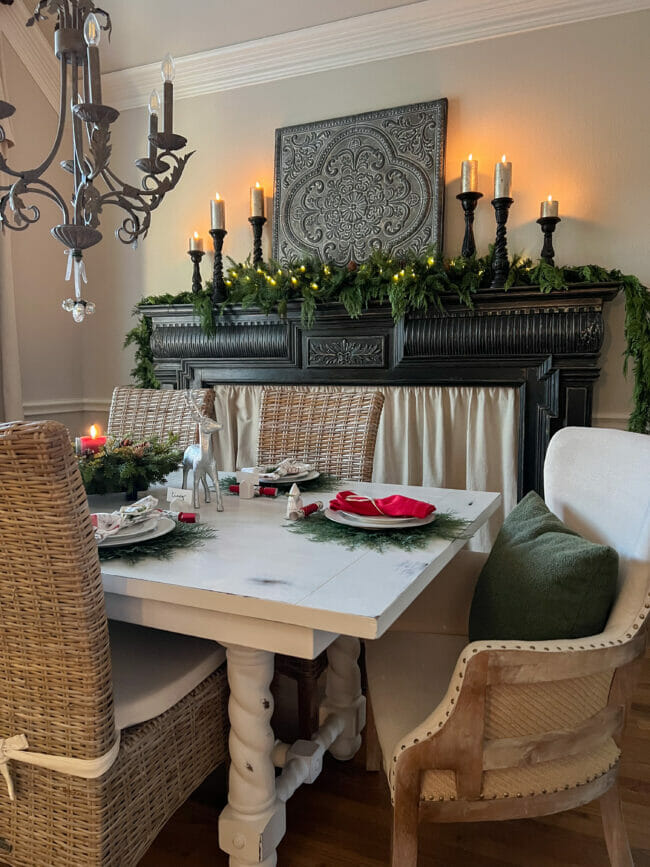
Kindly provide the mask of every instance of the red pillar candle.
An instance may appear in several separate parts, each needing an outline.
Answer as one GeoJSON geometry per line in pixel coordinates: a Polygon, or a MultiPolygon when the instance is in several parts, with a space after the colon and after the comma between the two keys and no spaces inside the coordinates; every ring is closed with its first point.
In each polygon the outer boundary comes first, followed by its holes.
{"type": "Polygon", "coordinates": [[[105,445],[107,438],[106,436],[97,436],[98,430],[96,426],[92,425],[90,429],[90,436],[84,436],[80,437],[80,448],[82,454],[89,451],[93,452],[97,452],[105,445]]]}

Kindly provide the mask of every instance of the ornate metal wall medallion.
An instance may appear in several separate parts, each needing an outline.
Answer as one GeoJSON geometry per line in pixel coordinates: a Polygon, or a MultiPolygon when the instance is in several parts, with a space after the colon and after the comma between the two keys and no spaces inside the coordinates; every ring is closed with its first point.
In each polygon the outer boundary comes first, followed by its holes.
{"type": "Polygon", "coordinates": [[[362,262],[376,249],[389,250],[397,255],[410,250],[421,252],[431,245],[442,247],[447,99],[439,100],[284,128],[276,130],[273,256],[284,261],[308,254],[343,266],[351,261],[362,262]]]}

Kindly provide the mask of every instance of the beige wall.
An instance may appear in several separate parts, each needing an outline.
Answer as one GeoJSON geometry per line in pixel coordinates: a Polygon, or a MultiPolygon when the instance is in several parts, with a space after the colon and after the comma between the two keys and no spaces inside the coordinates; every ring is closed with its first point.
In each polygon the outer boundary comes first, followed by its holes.
{"type": "MultiPolygon", "coordinates": [[[[122,350],[123,335],[132,323],[130,312],[140,295],[189,289],[191,270],[186,252],[188,235],[197,227],[209,241],[209,199],[217,189],[227,202],[226,254],[244,258],[250,247],[246,192],[256,178],[272,193],[274,130],[279,126],[445,96],[449,99],[447,179],[446,253],[457,253],[462,239],[462,217],[456,199],[460,161],[470,151],[481,160],[481,190],[489,195],[493,162],[505,151],[514,164],[514,204],[509,225],[510,251],[538,255],[542,237],[536,222],[540,202],[550,191],[560,202],[562,220],[555,237],[558,263],[592,262],[634,273],[649,283],[646,206],[648,149],[650,138],[647,87],[650,76],[650,13],[644,12],[503,38],[180,101],[175,112],[176,125],[196,151],[181,183],[155,215],[149,237],[136,252],[110,238],[116,219],[108,212],[103,216],[104,243],[88,253],[89,297],[97,303],[97,315],[78,329],[58,306],[64,294],[63,256],[55,242],[21,238],[21,262],[16,269],[29,288],[20,310],[22,344],[30,343],[30,358],[23,350],[25,400],[47,395],[65,398],[79,395],[77,372],[83,370],[83,397],[94,402],[109,399],[113,384],[128,381],[133,352],[122,350]],[[60,352],[61,363],[52,365],[54,352],[60,352]]],[[[607,336],[602,359],[603,372],[595,394],[595,413],[600,423],[623,426],[630,406],[631,384],[622,378],[623,302],[619,299],[606,311],[607,336]]],[[[130,179],[137,177],[131,159],[145,154],[145,108],[126,112],[118,119],[114,139],[114,166],[130,179]]],[[[476,234],[481,252],[494,237],[493,213],[486,194],[477,211],[476,234]]],[[[205,257],[202,271],[210,274],[211,257],[205,257]]]]}
{"type": "MultiPolygon", "coordinates": [[[[41,220],[22,232],[13,232],[11,238],[17,321],[25,416],[29,419],[44,417],[60,420],[74,432],[83,424],[82,330],[61,307],[61,300],[71,294],[71,285],[64,282],[66,262],[63,246],[50,235],[50,227],[62,221],[61,213],[55,205],[39,197],[25,197],[26,204],[36,203],[41,209],[41,220]]],[[[1,37],[0,46],[4,60],[4,74],[7,97],[18,109],[12,120],[15,145],[9,152],[8,160],[12,168],[25,169],[38,165],[48,153],[56,131],[56,114],[5,39],[1,37]]],[[[64,191],[69,178],[59,167],[57,158],[45,177],[64,191]]]]}

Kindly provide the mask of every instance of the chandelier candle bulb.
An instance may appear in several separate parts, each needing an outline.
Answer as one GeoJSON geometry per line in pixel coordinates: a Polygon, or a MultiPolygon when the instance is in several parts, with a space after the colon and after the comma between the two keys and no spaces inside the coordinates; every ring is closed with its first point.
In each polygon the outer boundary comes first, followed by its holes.
{"type": "Polygon", "coordinates": [[[90,99],[93,104],[102,104],[101,80],[99,60],[99,45],[101,34],[99,23],[94,13],[90,13],[85,19],[84,28],[84,38],[87,45],[87,53],[90,99]]]}
{"type": "Polygon", "coordinates": [[[541,202],[540,209],[540,218],[557,217],[559,216],[559,201],[553,200],[550,194],[545,201],[541,202]]]}
{"type": "Polygon", "coordinates": [[[214,230],[225,230],[225,203],[218,193],[215,194],[215,199],[211,201],[211,228],[214,230]]]}
{"type": "Polygon", "coordinates": [[[512,163],[506,161],[506,156],[504,153],[501,160],[495,164],[494,177],[494,198],[509,198],[511,189],[512,177],[512,163]]]}
{"type": "Polygon", "coordinates": [[[170,135],[173,131],[173,82],[175,74],[175,64],[171,55],[167,54],[161,64],[161,73],[163,81],[163,132],[170,135]]]}
{"type": "Polygon", "coordinates": [[[158,132],[160,105],[160,99],[157,91],[153,90],[150,97],[148,106],[149,118],[149,129],[148,133],[149,149],[149,158],[152,169],[157,161],[157,150],[156,139],[158,132]]]}
{"type": "Polygon", "coordinates": [[[478,160],[472,158],[472,154],[470,153],[467,160],[463,160],[461,167],[461,192],[476,192],[478,189],[478,160]]]}
{"type": "Polygon", "coordinates": [[[203,239],[199,236],[198,232],[194,231],[193,236],[189,240],[189,251],[191,252],[195,251],[204,252],[203,239]]]}
{"type": "Polygon", "coordinates": [[[250,217],[265,217],[264,200],[264,189],[260,186],[259,182],[256,182],[255,186],[250,188],[250,217]]]}

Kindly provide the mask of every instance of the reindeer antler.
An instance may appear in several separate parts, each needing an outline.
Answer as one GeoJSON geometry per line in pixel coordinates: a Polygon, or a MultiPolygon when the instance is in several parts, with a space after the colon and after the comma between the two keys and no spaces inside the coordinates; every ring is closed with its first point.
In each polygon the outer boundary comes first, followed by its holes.
{"type": "Polygon", "coordinates": [[[198,404],[197,399],[198,392],[190,389],[185,392],[185,398],[193,418],[199,423],[204,416],[198,404]]]}

